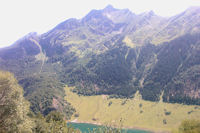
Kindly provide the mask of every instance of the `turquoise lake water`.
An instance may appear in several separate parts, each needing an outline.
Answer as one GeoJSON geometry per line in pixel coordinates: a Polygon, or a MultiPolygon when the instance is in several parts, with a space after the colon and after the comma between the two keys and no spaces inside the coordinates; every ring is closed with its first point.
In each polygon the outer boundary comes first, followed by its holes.
{"type": "MultiPolygon", "coordinates": [[[[96,128],[103,128],[103,126],[96,125],[92,124],[82,123],[68,123],[68,126],[72,126],[73,128],[78,129],[83,133],[89,133],[89,131],[91,131],[96,128]]],[[[150,132],[141,130],[129,129],[123,129],[123,132],[126,133],[152,133],[150,132]]]]}

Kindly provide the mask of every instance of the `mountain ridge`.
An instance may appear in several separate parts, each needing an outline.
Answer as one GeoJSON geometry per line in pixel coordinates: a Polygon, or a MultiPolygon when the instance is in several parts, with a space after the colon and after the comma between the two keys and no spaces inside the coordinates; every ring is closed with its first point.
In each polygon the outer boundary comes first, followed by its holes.
{"type": "Polygon", "coordinates": [[[59,24],[54,28],[46,33],[39,35],[35,33],[31,33],[21,39],[11,46],[6,48],[0,49],[0,69],[13,72],[24,89],[26,98],[31,102],[31,109],[35,112],[39,111],[46,114],[52,110],[58,110],[70,116],[74,110],[68,102],[64,100],[64,85],[75,86],[74,92],[80,95],[97,95],[106,94],[112,97],[131,98],[138,90],[144,100],[159,101],[162,92],[164,102],[190,104],[195,104],[200,105],[200,71],[200,58],[198,54],[200,51],[200,19],[198,19],[200,15],[200,8],[191,8],[182,13],[169,18],[164,18],[156,15],[152,12],[145,13],[137,15],[126,9],[114,9],[111,5],[101,10],[93,10],[81,19],[69,19],[59,24]],[[55,100],[58,104],[54,106],[55,100]]]}

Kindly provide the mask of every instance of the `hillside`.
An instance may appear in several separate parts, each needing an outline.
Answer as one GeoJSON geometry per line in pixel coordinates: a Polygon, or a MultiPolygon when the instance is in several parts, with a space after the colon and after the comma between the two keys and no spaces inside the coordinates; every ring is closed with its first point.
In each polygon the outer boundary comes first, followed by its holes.
{"type": "Polygon", "coordinates": [[[0,69],[9,71],[15,74],[20,84],[24,89],[26,99],[30,101],[31,105],[31,109],[35,112],[39,111],[46,115],[53,110],[57,110],[65,114],[69,120],[75,109],[64,99],[65,95],[64,87],[66,84],[70,86],[75,86],[74,92],[81,95],[110,95],[111,97],[132,98],[135,93],[139,91],[143,100],[155,101],[159,101],[161,95],[164,102],[200,105],[200,58],[198,53],[200,52],[200,21],[199,17],[200,11],[200,7],[191,7],[184,12],[175,16],[165,18],[158,16],[152,11],[139,14],[135,14],[127,9],[116,9],[109,5],[105,8],[101,10],[93,10],[81,19],[69,19],[59,24],[54,28],[48,32],[41,35],[35,33],[31,33],[22,38],[9,47],[0,49],[0,69]]]}

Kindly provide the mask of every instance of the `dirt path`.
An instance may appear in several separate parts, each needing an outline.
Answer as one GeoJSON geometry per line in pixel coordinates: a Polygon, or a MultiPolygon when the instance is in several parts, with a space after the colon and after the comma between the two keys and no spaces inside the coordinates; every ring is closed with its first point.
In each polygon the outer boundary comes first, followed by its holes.
{"type": "Polygon", "coordinates": [[[47,59],[46,54],[42,51],[42,47],[41,46],[35,39],[31,38],[29,40],[36,44],[38,47],[40,51],[40,52],[37,56],[36,54],[36,59],[39,60],[43,61],[42,62],[39,73],[40,74],[43,68],[44,64],[47,59]]]}

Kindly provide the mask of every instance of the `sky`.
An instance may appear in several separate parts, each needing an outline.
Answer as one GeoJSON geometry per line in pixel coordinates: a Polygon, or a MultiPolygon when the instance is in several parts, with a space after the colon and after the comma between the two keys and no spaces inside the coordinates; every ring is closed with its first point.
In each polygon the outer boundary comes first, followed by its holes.
{"type": "Polygon", "coordinates": [[[175,15],[185,10],[189,7],[194,6],[200,6],[200,0],[0,0],[0,47],[4,47],[12,44],[19,39],[27,34],[31,32],[36,32],[40,34],[44,33],[51,29],[63,21],[70,18],[77,18],[79,19],[85,16],[90,10],[95,9],[102,9],[109,4],[116,8],[122,9],[127,8],[133,12],[137,14],[147,11],[153,10],[156,14],[162,16],[166,17],[175,15]]]}

